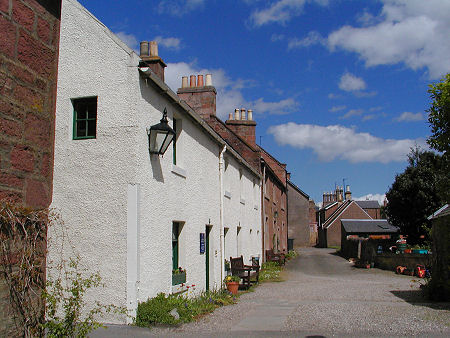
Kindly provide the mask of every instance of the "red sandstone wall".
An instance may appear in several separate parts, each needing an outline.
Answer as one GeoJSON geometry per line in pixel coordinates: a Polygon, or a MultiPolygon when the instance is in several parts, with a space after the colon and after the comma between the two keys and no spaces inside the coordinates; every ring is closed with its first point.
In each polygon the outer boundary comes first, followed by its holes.
{"type": "Polygon", "coordinates": [[[61,1],[7,0],[0,0],[0,169],[0,199],[6,199],[33,207],[46,207],[51,203],[54,133],[54,112],[55,108],[60,15],[61,1]]]}

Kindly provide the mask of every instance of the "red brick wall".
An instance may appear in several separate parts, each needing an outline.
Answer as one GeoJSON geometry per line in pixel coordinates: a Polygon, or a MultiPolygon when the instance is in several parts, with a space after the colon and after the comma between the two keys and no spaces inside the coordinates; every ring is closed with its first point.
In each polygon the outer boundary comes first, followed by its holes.
{"type": "Polygon", "coordinates": [[[6,199],[33,207],[48,207],[51,201],[54,133],[54,112],[55,108],[60,15],[61,1],[9,0],[0,0],[0,169],[0,199],[6,199]]]}
{"type": "Polygon", "coordinates": [[[187,103],[196,113],[200,114],[203,118],[207,118],[211,115],[216,115],[216,91],[214,87],[210,86],[205,86],[203,87],[196,87],[182,88],[178,89],[177,93],[179,97],[187,103]]]}
{"type": "Polygon", "coordinates": [[[256,126],[256,122],[252,120],[227,120],[226,123],[227,127],[231,129],[232,131],[238,135],[252,147],[254,148],[256,146],[255,133],[256,126]]]}
{"type": "Polygon", "coordinates": [[[341,246],[341,219],[372,219],[354,202],[352,202],[343,213],[332,222],[330,226],[327,230],[327,246],[341,246]]]}
{"type": "Polygon", "coordinates": [[[370,216],[371,218],[376,219],[381,219],[381,209],[379,208],[377,209],[364,209],[370,216]]]}

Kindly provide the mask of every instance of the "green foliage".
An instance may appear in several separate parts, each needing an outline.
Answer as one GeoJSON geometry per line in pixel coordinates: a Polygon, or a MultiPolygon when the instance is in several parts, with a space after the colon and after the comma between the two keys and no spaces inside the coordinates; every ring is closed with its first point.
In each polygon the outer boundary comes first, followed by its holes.
{"type": "Polygon", "coordinates": [[[264,264],[263,262],[261,269],[259,273],[259,282],[277,281],[281,281],[280,272],[281,274],[282,268],[277,262],[265,262],[264,264]]]}
{"type": "Polygon", "coordinates": [[[84,278],[83,273],[86,271],[79,268],[79,258],[75,259],[70,259],[66,270],[64,264],[60,265],[58,269],[61,274],[55,279],[48,279],[42,296],[46,303],[46,308],[47,320],[42,326],[47,332],[47,337],[86,337],[93,330],[103,326],[95,319],[106,313],[114,312],[124,314],[125,310],[112,305],[103,305],[97,302],[83,317],[82,314],[86,306],[84,299],[86,293],[89,289],[102,286],[100,274],[94,273],[84,278]]]}
{"type": "Polygon", "coordinates": [[[235,275],[229,275],[225,277],[223,282],[225,283],[230,282],[238,282],[240,281],[240,277],[235,275]]]}
{"type": "Polygon", "coordinates": [[[228,292],[223,289],[218,291],[210,291],[204,292],[200,295],[194,298],[189,298],[183,295],[178,294],[172,295],[166,295],[160,292],[156,297],[149,299],[145,302],[139,303],[135,322],[136,326],[149,327],[156,324],[173,325],[190,322],[202,315],[213,311],[218,307],[235,303],[236,299],[228,292]],[[174,308],[179,317],[174,316],[174,308]]]}
{"type": "Polygon", "coordinates": [[[443,202],[439,195],[438,184],[440,178],[441,156],[429,151],[423,151],[418,148],[412,149],[408,157],[409,164],[403,173],[397,175],[394,182],[386,195],[388,203],[385,210],[391,224],[400,228],[402,234],[408,235],[408,244],[421,244],[429,239],[429,230],[432,224],[426,218],[443,205],[443,202]],[[420,238],[425,235],[425,239],[420,238]]]}
{"type": "Polygon", "coordinates": [[[431,106],[429,110],[427,110],[429,113],[428,121],[430,125],[432,134],[427,140],[428,144],[433,148],[441,152],[447,152],[450,148],[450,72],[439,82],[430,85],[428,91],[432,100],[431,106]]]}
{"type": "Polygon", "coordinates": [[[286,259],[289,260],[298,256],[298,253],[294,250],[290,250],[285,256],[286,259]]]}
{"type": "Polygon", "coordinates": [[[443,153],[441,171],[439,182],[439,193],[444,201],[449,202],[450,200],[450,145],[450,72],[440,82],[430,85],[428,91],[432,100],[432,102],[429,110],[427,110],[429,114],[428,119],[431,129],[432,134],[427,140],[428,144],[433,148],[443,153]]]}

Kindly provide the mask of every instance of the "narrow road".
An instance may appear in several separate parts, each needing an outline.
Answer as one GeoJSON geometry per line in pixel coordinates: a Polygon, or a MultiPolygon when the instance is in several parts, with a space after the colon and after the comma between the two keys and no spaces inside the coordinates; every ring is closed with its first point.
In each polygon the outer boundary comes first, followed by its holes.
{"type": "Polygon", "coordinates": [[[375,269],[356,269],[346,260],[334,254],[334,249],[301,248],[299,257],[289,262],[283,275],[285,281],[277,283],[263,283],[254,291],[241,296],[238,304],[217,309],[213,314],[209,315],[194,323],[186,324],[178,328],[156,328],[146,332],[129,330],[125,333],[118,328],[111,327],[110,336],[166,336],[215,337],[264,337],[281,336],[298,337],[317,336],[390,337],[397,336],[450,337],[450,303],[431,303],[422,297],[417,282],[413,282],[413,277],[396,275],[392,272],[375,269]]]}

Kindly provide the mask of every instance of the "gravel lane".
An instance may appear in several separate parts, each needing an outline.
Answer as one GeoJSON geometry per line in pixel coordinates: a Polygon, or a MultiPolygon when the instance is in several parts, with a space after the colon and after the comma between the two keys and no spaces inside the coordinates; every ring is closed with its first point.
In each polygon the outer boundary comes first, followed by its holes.
{"type": "Polygon", "coordinates": [[[355,269],[350,263],[338,256],[332,254],[334,250],[310,248],[299,249],[300,256],[288,263],[283,276],[286,281],[278,283],[263,283],[252,292],[242,295],[237,304],[220,308],[196,322],[187,324],[175,329],[157,328],[151,330],[153,336],[190,336],[194,337],[267,336],[359,336],[390,336],[421,336],[425,337],[436,336],[450,337],[450,303],[431,303],[422,297],[417,281],[412,283],[413,277],[397,275],[393,272],[376,269],[355,269]]]}

